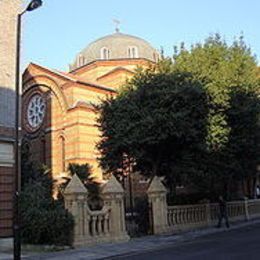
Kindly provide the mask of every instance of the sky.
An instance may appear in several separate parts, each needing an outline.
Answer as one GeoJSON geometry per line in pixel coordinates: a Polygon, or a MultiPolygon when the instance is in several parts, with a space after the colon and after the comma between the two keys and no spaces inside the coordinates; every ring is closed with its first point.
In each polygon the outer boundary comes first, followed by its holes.
{"type": "MultiPolygon", "coordinates": [[[[23,15],[22,54],[22,69],[32,62],[54,69],[68,71],[68,63],[72,63],[76,55],[90,43],[99,38],[115,32],[114,18],[121,21],[120,32],[137,36],[146,40],[157,49],[163,48],[165,54],[171,56],[173,52],[173,46],[178,45],[183,41],[188,48],[191,44],[202,42],[209,36],[215,33],[220,33],[227,42],[231,43],[243,33],[246,42],[259,62],[260,52],[260,0],[145,0],[43,0],[42,7],[32,12],[28,12],[23,15]]],[[[25,6],[30,0],[25,0],[25,6]]]]}

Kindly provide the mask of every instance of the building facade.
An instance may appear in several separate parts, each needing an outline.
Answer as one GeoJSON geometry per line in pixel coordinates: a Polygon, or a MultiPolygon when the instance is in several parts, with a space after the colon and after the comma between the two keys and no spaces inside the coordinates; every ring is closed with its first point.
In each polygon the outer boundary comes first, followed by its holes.
{"type": "MultiPolygon", "coordinates": [[[[0,30],[1,34],[0,39],[0,238],[12,237],[12,221],[14,180],[14,138],[15,116],[15,90],[16,48],[16,31],[17,15],[21,6],[21,0],[0,0],[0,30]]],[[[4,242],[1,240],[0,244],[4,242]]]]}
{"type": "Polygon", "coordinates": [[[35,159],[47,165],[51,170],[54,178],[59,178],[66,174],[67,167],[69,163],[76,163],[81,164],[88,163],[92,168],[93,176],[97,179],[102,179],[102,172],[98,165],[98,152],[95,147],[99,139],[99,133],[96,123],[96,116],[93,106],[108,95],[116,95],[119,88],[133,75],[135,70],[138,66],[145,67],[159,59],[159,54],[149,43],[140,38],[122,33],[118,32],[99,39],[90,44],[77,55],[74,62],[70,66],[70,71],[66,73],[44,67],[31,63],[25,71],[23,77],[23,119],[24,139],[28,144],[35,159]]]}

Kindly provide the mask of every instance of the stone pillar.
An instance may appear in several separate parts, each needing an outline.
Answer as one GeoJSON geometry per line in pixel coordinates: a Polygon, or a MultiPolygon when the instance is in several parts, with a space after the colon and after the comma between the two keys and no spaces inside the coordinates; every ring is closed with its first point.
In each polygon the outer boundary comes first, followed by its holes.
{"type": "Polygon", "coordinates": [[[211,222],[211,208],[210,201],[207,201],[205,205],[205,218],[207,219],[205,219],[208,226],[211,226],[212,222],[211,224],[212,220],[211,222]]]}
{"type": "Polygon", "coordinates": [[[85,223],[87,220],[87,216],[86,216],[88,207],[87,202],[88,191],[87,190],[79,178],[75,173],[67,186],[64,192],[65,206],[68,211],[73,215],[74,219],[74,230],[73,245],[76,246],[81,246],[85,244],[86,236],[89,234],[85,234],[86,229],[85,227],[85,223]]]}
{"type": "Polygon", "coordinates": [[[154,234],[158,234],[167,232],[168,227],[167,216],[167,206],[166,197],[167,191],[163,184],[161,182],[159,177],[155,176],[152,181],[147,191],[148,195],[149,204],[151,208],[151,219],[152,223],[153,231],[154,234]]]}
{"type": "Polygon", "coordinates": [[[111,209],[110,210],[110,214],[109,233],[111,234],[111,238],[115,241],[125,241],[129,240],[129,236],[127,235],[125,221],[124,199],[124,190],[121,185],[117,180],[113,174],[112,176],[108,182],[105,186],[102,192],[102,194],[104,201],[104,206],[106,206],[111,209]]]}

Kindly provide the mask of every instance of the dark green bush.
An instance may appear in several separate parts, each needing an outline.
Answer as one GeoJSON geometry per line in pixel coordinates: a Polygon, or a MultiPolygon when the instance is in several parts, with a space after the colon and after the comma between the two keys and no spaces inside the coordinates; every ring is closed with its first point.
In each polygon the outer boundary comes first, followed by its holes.
{"type": "Polygon", "coordinates": [[[27,182],[23,184],[23,189],[21,193],[20,208],[21,206],[21,234],[23,243],[55,245],[71,245],[72,239],[74,222],[71,214],[65,209],[62,201],[54,200],[52,196],[52,179],[47,173],[42,170],[41,172],[37,172],[37,178],[29,178],[27,182]]]}
{"type": "Polygon", "coordinates": [[[196,192],[198,193],[192,192],[188,193],[182,194],[175,195],[177,194],[167,194],[167,201],[168,205],[174,206],[175,205],[185,205],[196,204],[205,203],[205,201],[207,201],[216,202],[218,197],[217,196],[217,195],[210,193],[196,192]]]}

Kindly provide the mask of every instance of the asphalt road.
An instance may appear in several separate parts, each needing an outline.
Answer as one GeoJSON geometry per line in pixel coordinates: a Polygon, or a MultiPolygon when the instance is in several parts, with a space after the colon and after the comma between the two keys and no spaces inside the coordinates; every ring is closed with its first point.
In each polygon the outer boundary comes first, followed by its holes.
{"type": "Polygon", "coordinates": [[[219,233],[196,238],[194,240],[175,244],[169,247],[134,255],[126,255],[109,259],[140,260],[151,260],[156,259],[163,260],[167,259],[188,260],[208,260],[206,259],[215,260],[227,260],[231,259],[238,260],[260,260],[260,224],[254,225],[219,233]]]}

